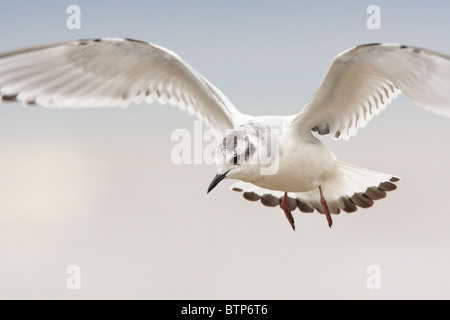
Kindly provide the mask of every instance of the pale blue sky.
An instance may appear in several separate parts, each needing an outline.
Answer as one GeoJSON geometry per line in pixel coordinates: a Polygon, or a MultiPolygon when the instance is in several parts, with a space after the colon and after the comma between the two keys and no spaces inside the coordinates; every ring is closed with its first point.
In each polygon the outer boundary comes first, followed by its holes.
{"type": "MultiPolygon", "coordinates": [[[[298,232],[292,232],[281,210],[247,202],[239,195],[228,191],[226,181],[207,197],[206,189],[216,170],[213,166],[174,166],[170,160],[171,134],[177,128],[193,128],[192,118],[172,107],[144,106],[127,109],[83,110],[48,110],[1,104],[0,116],[0,298],[94,298],[259,299],[344,298],[448,298],[450,258],[450,213],[447,205],[450,153],[447,149],[450,132],[449,120],[424,111],[405,97],[401,97],[346,144],[324,138],[341,161],[400,176],[399,189],[367,210],[334,218],[336,226],[330,231],[323,216],[294,213],[298,232]],[[72,292],[65,288],[66,266],[79,264],[83,275],[81,292],[72,292]],[[366,286],[368,265],[380,265],[383,274],[381,291],[369,291],[366,286]]],[[[0,1],[0,51],[31,45],[84,38],[111,37],[130,37],[155,43],[173,50],[224,92],[239,109],[250,114],[292,114],[298,112],[315,91],[333,58],[342,51],[359,44],[375,42],[398,42],[450,53],[450,1],[52,1],[30,1],[0,1]],[[71,3],[81,6],[81,30],[71,31],[66,28],[66,9],[71,3]],[[381,7],[381,30],[368,30],[366,8],[374,3],[381,7]]]]}
{"type": "Polygon", "coordinates": [[[281,105],[286,113],[296,112],[311,96],[322,78],[332,58],[341,51],[359,44],[371,42],[397,42],[429,48],[446,52],[450,50],[446,35],[450,27],[450,2],[444,1],[223,1],[20,1],[0,3],[0,17],[3,31],[0,35],[0,50],[9,49],[27,45],[75,39],[107,36],[136,38],[162,45],[178,53],[227,94],[234,103],[249,113],[268,114],[281,105]],[[81,6],[82,28],[76,31],[68,30],[65,26],[67,15],[65,11],[70,3],[81,6]],[[366,25],[366,9],[372,3],[381,7],[381,30],[367,30],[366,25]]]}

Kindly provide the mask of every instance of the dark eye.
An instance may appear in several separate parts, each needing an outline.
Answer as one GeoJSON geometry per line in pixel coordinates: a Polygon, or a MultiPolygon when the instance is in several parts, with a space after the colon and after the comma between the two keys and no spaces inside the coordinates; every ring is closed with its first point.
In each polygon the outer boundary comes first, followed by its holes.
{"type": "Polygon", "coordinates": [[[236,152],[233,157],[233,164],[236,165],[238,164],[238,157],[236,152]]]}

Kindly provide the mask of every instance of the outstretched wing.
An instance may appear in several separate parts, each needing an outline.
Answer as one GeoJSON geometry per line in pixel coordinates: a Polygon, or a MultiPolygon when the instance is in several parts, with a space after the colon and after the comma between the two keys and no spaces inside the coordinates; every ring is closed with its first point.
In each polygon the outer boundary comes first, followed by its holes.
{"type": "Polygon", "coordinates": [[[218,129],[232,128],[241,115],[226,97],[221,92],[174,53],[162,47],[136,40],[107,38],[103,39],[84,40],[33,47],[0,54],[0,93],[2,101],[19,101],[26,105],[36,104],[46,107],[74,107],[128,106],[132,103],[139,103],[143,101],[150,103],[156,101],[163,105],[167,103],[178,106],[197,116],[211,126],[218,129]]]}
{"type": "Polygon", "coordinates": [[[323,81],[315,94],[305,108],[300,112],[292,123],[299,132],[313,130],[323,135],[330,134],[336,139],[342,138],[346,140],[357,133],[359,128],[364,127],[372,118],[386,107],[401,91],[419,105],[436,113],[450,116],[450,56],[427,50],[395,44],[368,44],[356,47],[339,54],[333,61],[323,81]]]}

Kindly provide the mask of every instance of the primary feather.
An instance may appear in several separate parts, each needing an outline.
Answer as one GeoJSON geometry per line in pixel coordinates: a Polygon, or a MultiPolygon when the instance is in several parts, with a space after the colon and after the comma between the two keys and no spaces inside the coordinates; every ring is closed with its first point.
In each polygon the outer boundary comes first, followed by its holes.
{"type": "Polygon", "coordinates": [[[300,131],[311,130],[323,135],[330,134],[336,139],[342,139],[347,140],[358,133],[359,128],[364,127],[370,120],[387,106],[401,91],[420,106],[439,114],[450,116],[450,56],[424,49],[394,44],[369,44],[359,46],[348,50],[338,55],[333,61],[325,77],[317,91],[305,108],[300,112],[292,124],[300,131]]]}
{"type": "Polygon", "coordinates": [[[219,90],[173,52],[159,46],[135,40],[125,39],[107,38],[103,39],[84,40],[33,47],[5,53],[0,55],[0,93],[4,101],[16,100],[28,105],[36,104],[46,107],[88,107],[119,106],[126,107],[133,103],[145,101],[149,103],[156,101],[160,103],[176,105],[199,117],[212,127],[223,130],[232,128],[241,114],[219,90]]]}

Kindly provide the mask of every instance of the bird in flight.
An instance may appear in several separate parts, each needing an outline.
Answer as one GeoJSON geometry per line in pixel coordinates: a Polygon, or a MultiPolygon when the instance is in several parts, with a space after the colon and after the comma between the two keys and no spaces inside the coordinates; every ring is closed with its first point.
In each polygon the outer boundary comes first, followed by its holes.
{"type": "Polygon", "coordinates": [[[295,225],[292,211],[297,208],[303,212],[318,211],[326,216],[329,227],[333,225],[332,214],[356,211],[358,207],[367,208],[396,188],[397,177],[362,168],[338,161],[334,154],[322,144],[317,135],[329,135],[335,139],[348,140],[389,104],[401,91],[417,104],[436,113],[450,116],[450,56],[424,49],[396,44],[366,44],[355,47],[341,53],[334,58],[325,77],[313,97],[297,115],[251,116],[239,111],[225,95],[176,54],[160,46],[131,39],[104,38],[59,43],[26,48],[0,54],[0,95],[3,102],[18,101],[25,105],[35,105],[58,108],[73,108],[117,106],[126,107],[133,103],[144,102],[176,105],[203,120],[207,125],[225,134],[216,152],[217,174],[207,189],[208,193],[224,179],[240,180],[230,189],[243,193],[244,199],[258,201],[267,206],[280,206],[293,229],[295,225]]]}

